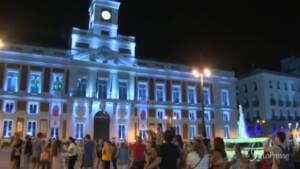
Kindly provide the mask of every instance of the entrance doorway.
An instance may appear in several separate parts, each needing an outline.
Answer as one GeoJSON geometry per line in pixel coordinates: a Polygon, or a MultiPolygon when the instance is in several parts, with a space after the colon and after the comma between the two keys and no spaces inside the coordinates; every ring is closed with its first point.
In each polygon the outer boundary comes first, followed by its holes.
{"type": "Polygon", "coordinates": [[[109,134],[110,122],[110,118],[108,113],[103,111],[100,111],[95,115],[94,120],[94,139],[98,141],[100,139],[105,140],[109,140],[109,134]]]}

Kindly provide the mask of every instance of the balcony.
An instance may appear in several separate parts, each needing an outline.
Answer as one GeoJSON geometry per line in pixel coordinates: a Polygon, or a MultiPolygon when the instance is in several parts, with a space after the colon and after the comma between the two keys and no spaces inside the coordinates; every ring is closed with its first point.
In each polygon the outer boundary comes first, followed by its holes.
{"type": "Polygon", "coordinates": [[[280,119],[278,120],[285,121],[286,119],[286,117],[284,116],[280,116],[280,119]]]}
{"type": "Polygon", "coordinates": [[[259,105],[259,101],[258,100],[254,100],[252,103],[252,104],[254,107],[258,107],[259,105]]]}
{"type": "Polygon", "coordinates": [[[279,118],[277,116],[273,115],[272,118],[272,120],[278,120],[279,118]]]}
{"type": "Polygon", "coordinates": [[[278,104],[281,108],[284,104],[282,100],[279,100],[278,103],[278,104]]]}
{"type": "Polygon", "coordinates": [[[297,107],[298,106],[298,102],[297,101],[293,101],[293,107],[297,107]]]}
{"type": "Polygon", "coordinates": [[[272,106],[276,106],[276,100],[273,98],[271,98],[270,101],[270,105],[272,106]]]}

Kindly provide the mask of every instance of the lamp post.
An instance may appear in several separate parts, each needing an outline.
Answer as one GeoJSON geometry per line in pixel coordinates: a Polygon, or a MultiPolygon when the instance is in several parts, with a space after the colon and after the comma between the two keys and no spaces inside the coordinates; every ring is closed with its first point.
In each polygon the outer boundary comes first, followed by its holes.
{"type": "Polygon", "coordinates": [[[202,133],[203,137],[207,138],[206,137],[205,122],[205,113],[203,112],[205,112],[204,108],[205,110],[204,97],[204,90],[203,92],[204,86],[204,78],[206,77],[210,77],[211,75],[211,71],[209,69],[205,68],[201,71],[195,70],[194,69],[192,73],[196,78],[200,79],[200,98],[201,108],[202,124],[202,133]]]}
{"type": "Polygon", "coordinates": [[[262,135],[266,134],[264,132],[264,125],[266,122],[266,120],[262,119],[257,119],[256,121],[257,125],[258,123],[261,128],[262,134],[262,135]]]}
{"type": "Polygon", "coordinates": [[[166,115],[165,117],[164,115],[164,119],[165,119],[167,123],[167,127],[166,125],[167,129],[171,129],[173,125],[173,121],[177,119],[176,116],[172,116],[174,117],[170,116],[172,117],[166,115]]]}

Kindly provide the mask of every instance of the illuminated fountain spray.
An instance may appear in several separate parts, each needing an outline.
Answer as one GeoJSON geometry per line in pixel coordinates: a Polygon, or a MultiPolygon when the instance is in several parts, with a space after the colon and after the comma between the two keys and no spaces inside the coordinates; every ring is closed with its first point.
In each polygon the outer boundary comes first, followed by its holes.
{"type": "Polygon", "coordinates": [[[249,138],[249,137],[246,131],[247,128],[246,127],[244,116],[243,111],[242,105],[239,105],[239,113],[238,128],[238,137],[241,138],[249,138]]]}

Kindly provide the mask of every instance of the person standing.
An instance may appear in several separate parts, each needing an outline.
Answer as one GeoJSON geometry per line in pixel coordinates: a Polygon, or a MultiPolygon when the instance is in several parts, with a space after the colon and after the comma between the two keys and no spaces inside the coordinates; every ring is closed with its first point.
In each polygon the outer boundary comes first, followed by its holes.
{"type": "Polygon", "coordinates": [[[192,151],[187,155],[186,164],[185,168],[188,169],[208,169],[209,161],[209,156],[206,152],[206,147],[203,141],[204,140],[197,139],[196,141],[195,139],[192,149],[192,151]]]}
{"type": "Polygon", "coordinates": [[[116,157],[117,159],[117,163],[118,169],[127,169],[129,164],[129,151],[127,146],[126,143],[122,142],[119,149],[118,149],[116,157]]]}
{"type": "Polygon", "coordinates": [[[156,142],[150,142],[146,145],[145,156],[145,168],[146,168],[156,159],[157,155],[157,151],[156,142]]]}
{"type": "Polygon", "coordinates": [[[26,139],[25,142],[24,148],[23,165],[24,169],[29,169],[30,163],[30,158],[32,154],[32,144],[31,140],[32,141],[29,135],[27,135],[25,139],[26,139]]]}
{"type": "Polygon", "coordinates": [[[93,167],[95,156],[95,146],[93,141],[91,141],[91,137],[88,133],[85,137],[84,144],[83,154],[82,163],[82,167],[85,169],[92,169],[93,167]]]}
{"type": "Polygon", "coordinates": [[[111,150],[111,146],[109,142],[110,141],[105,141],[104,144],[102,151],[102,159],[103,169],[110,169],[110,164],[112,155],[110,154],[112,154],[111,150]]]}
{"type": "Polygon", "coordinates": [[[40,163],[41,169],[50,169],[50,154],[49,149],[48,147],[44,147],[42,150],[40,157],[40,163]]]}
{"type": "Polygon", "coordinates": [[[116,157],[117,151],[117,147],[115,142],[115,138],[113,138],[111,144],[112,158],[113,169],[117,169],[117,161],[116,157]]]}
{"type": "Polygon", "coordinates": [[[32,169],[39,169],[40,163],[40,159],[41,151],[43,146],[43,142],[42,137],[43,139],[43,134],[39,132],[37,135],[37,137],[33,143],[32,159],[32,169]]]}
{"type": "Polygon", "coordinates": [[[136,142],[132,145],[131,149],[132,153],[132,167],[136,168],[137,169],[142,169],[144,168],[145,158],[144,151],[145,153],[145,146],[142,142],[142,139],[139,137],[137,137],[136,142]]]}
{"type": "Polygon", "coordinates": [[[52,162],[51,167],[53,169],[59,169],[63,168],[62,165],[62,153],[61,155],[62,149],[62,145],[60,140],[55,140],[51,149],[52,162]]]}
{"type": "Polygon", "coordinates": [[[146,169],[154,169],[158,167],[158,165],[160,169],[180,169],[180,154],[178,146],[172,142],[174,138],[174,132],[170,131],[172,130],[168,130],[164,133],[164,137],[165,143],[159,146],[158,155],[156,158],[146,169]]]}
{"type": "Polygon", "coordinates": [[[67,150],[69,157],[68,165],[68,169],[74,169],[74,166],[76,162],[77,158],[76,150],[75,139],[71,137],[69,137],[69,145],[67,149],[67,150]]]}
{"type": "Polygon", "coordinates": [[[242,159],[242,155],[240,147],[237,143],[233,148],[235,153],[230,162],[229,161],[230,167],[230,169],[240,169],[242,159]]]}
{"type": "Polygon", "coordinates": [[[223,139],[219,137],[216,137],[214,140],[214,149],[212,153],[211,164],[211,168],[214,169],[225,169],[227,165],[227,156],[225,150],[225,145],[223,139]]]}
{"type": "Polygon", "coordinates": [[[12,150],[10,159],[12,164],[12,169],[20,169],[21,153],[22,146],[22,142],[18,142],[17,144],[13,145],[13,149],[12,150]]]}
{"type": "Polygon", "coordinates": [[[96,169],[98,169],[101,164],[102,156],[102,151],[103,145],[102,140],[99,140],[97,144],[96,145],[96,150],[97,160],[96,169]]]}

